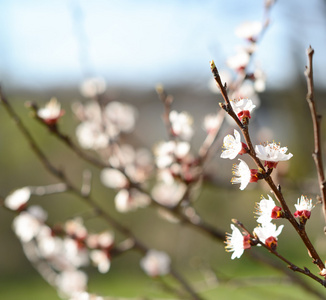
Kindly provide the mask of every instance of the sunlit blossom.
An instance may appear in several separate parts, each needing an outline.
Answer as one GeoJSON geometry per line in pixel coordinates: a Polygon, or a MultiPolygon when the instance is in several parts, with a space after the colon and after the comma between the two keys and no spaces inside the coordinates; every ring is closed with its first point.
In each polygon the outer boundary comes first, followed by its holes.
{"type": "Polygon", "coordinates": [[[226,158],[233,159],[239,154],[245,153],[245,149],[243,149],[245,145],[241,141],[241,137],[239,132],[235,129],[234,130],[234,137],[229,134],[223,138],[223,148],[225,149],[221,154],[221,158],[226,158]]]}
{"type": "Polygon", "coordinates": [[[173,181],[171,182],[160,182],[155,185],[152,191],[152,196],[155,201],[165,206],[169,207],[173,207],[177,205],[184,195],[185,192],[187,188],[185,184],[182,182],[173,181]]]}
{"type": "Polygon", "coordinates": [[[156,157],[156,163],[157,167],[161,169],[164,168],[169,167],[176,159],[181,160],[183,160],[187,155],[188,157],[190,149],[190,145],[188,142],[182,141],[170,141],[166,142],[162,142],[157,145],[154,149],[154,153],[156,157]]]}
{"type": "Polygon", "coordinates": [[[80,240],[84,240],[87,236],[87,230],[85,226],[84,227],[83,219],[79,217],[76,217],[76,218],[66,221],[65,226],[65,230],[68,235],[76,239],[80,240]]]}
{"type": "Polygon", "coordinates": [[[297,204],[294,204],[296,211],[294,214],[295,217],[299,217],[305,219],[309,219],[311,214],[311,210],[315,207],[314,206],[312,203],[312,199],[308,199],[307,196],[302,195],[301,198],[298,199],[297,204]]]}
{"type": "Polygon", "coordinates": [[[145,257],[141,258],[140,264],[142,268],[149,276],[154,277],[165,275],[170,272],[170,266],[171,260],[169,256],[169,255],[164,252],[151,249],[146,253],[145,257]]]}
{"type": "Polygon", "coordinates": [[[121,189],[116,195],[114,201],[115,199],[115,206],[118,212],[125,213],[130,211],[135,210],[140,207],[144,207],[150,204],[150,200],[149,196],[141,192],[137,189],[131,188],[133,189],[121,189]]]}
{"type": "Polygon", "coordinates": [[[262,243],[264,243],[271,248],[273,248],[277,246],[277,238],[281,233],[284,226],[285,225],[281,225],[277,228],[275,224],[271,223],[266,223],[259,226],[254,229],[254,233],[259,239],[262,243]]]}
{"type": "MultiPolygon", "coordinates": [[[[76,136],[79,143],[82,148],[87,149],[92,149],[96,150],[105,148],[109,145],[110,139],[113,135],[106,133],[108,132],[104,132],[100,125],[100,124],[94,122],[86,121],[79,124],[76,129],[76,136]]],[[[116,131],[115,133],[114,135],[116,135],[116,131]]]]}
{"type": "Polygon", "coordinates": [[[13,221],[13,227],[14,231],[19,238],[23,242],[28,242],[34,238],[38,234],[42,227],[47,217],[46,212],[39,206],[30,206],[27,210],[20,213],[13,221]]]}
{"type": "Polygon", "coordinates": [[[288,149],[287,147],[281,147],[280,144],[277,144],[274,142],[270,143],[268,143],[264,145],[256,145],[255,147],[255,151],[258,158],[262,160],[265,160],[265,167],[266,165],[270,168],[274,168],[276,167],[278,162],[281,161],[285,161],[290,159],[293,155],[292,153],[286,154],[286,153],[288,149]]]}
{"type": "Polygon", "coordinates": [[[107,249],[111,248],[114,242],[114,236],[112,232],[108,231],[106,231],[99,233],[95,234],[93,233],[88,235],[87,239],[86,243],[87,242],[88,247],[94,249],[96,248],[107,249]]]}
{"type": "MultiPolygon", "coordinates": [[[[277,212],[275,211],[275,207],[277,207],[275,204],[274,200],[268,195],[268,199],[266,199],[262,197],[261,201],[258,203],[257,204],[257,208],[256,213],[259,217],[257,218],[257,222],[261,224],[267,224],[269,223],[274,219],[278,218],[277,212]]],[[[280,212],[281,211],[277,209],[277,211],[279,211],[280,212]]]]}
{"type": "Polygon", "coordinates": [[[238,26],[235,31],[235,33],[238,37],[243,38],[254,42],[257,40],[256,39],[262,30],[262,23],[257,21],[246,21],[238,26]]]}
{"type": "Polygon", "coordinates": [[[182,112],[178,113],[179,112],[172,110],[169,115],[169,119],[171,123],[172,128],[172,132],[175,136],[179,137],[183,140],[187,140],[186,141],[190,140],[193,134],[193,130],[192,126],[193,120],[191,116],[187,113],[186,112],[182,112]]]}
{"type": "Polygon", "coordinates": [[[45,106],[46,107],[38,109],[37,114],[39,118],[40,118],[46,123],[50,125],[52,125],[56,123],[61,116],[65,113],[64,110],[61,109],[61,106],[57,99],[53,97],[45,106]]]}
{"type": "Polygon", "coordinates": [[[231,258],[232,259],[236,258],[240,258],[243,253],[245,249],[247,249],[251,248],[250,241],[250,236],[246,235],[244,236],[241,232],[235,225],[231,224],[232,233],[227,233],[226,236],[226,246],[225,248],[227,252],[233,252],[231,258]]]}
{"type": "Polygon", "coordinates": [[[258,177],[256,176],[258,171],[253,169],[250,169],[248,166],[243,160],[239,159],[240,162],[239,165],[233,165],[233,175],[235,175],[236,176],[231,179],[232,184],[240,184],[240,190],[244,190],[250,182],[256,182],[258,181],[258,177]]]}
{"type": "Polygon", "coordinates": [[[215,132],[217,128],[219,128],[221,124],[223,121],[223,116],[215,114],[208,114],[210,115],[206,115],[204,119],[203,126],[206,132],[208,133],[215,132]]]}
{"type": "Polygon", "coordinates": [[[232,99],[230,102],[235,113],[235,115],[236,113],[241,121],[244,117],[251,118],[251,114],[252,110],[257,106],[255,105],[254,105],[251,99],[248,99],[243,98],[239,99],[232,99]]]}
{"type": "Polygon", "coordinates": [[[109,271],[111,263],[107,252],[102,250],[92,250],[90,254],[90,257],[94,265],[97,266],[98,269],[100,273],[106,273],[109,271]]]}
{"type": "Polygon", "coordinates": [[[6,197],[4,202],[5,206],[12,210],[18,210],[22,208],[23,208],[30,198],[31,194],[31,191],[29,187],[25,187],[16,190],[6,197]]]}
{"type": "Polygon", "coordinates": [[[104,78],[100,77],[92,77],[85,80],[84,80],[80,86],[80,91],[81,95],[87,98],[92,98],[105,92],[106,88],[106,83],[104,78]]]}
{"type": "Polygon", "coordinates": [[[113,124],[118,130],[122,132],[129,133],[133,130],[136,122],[137,113],[136,109],[132,106],[128,104],[119,102],[118,101],[114,101],[107,104],[104,110],[105,116],[107,117],[111,124],[113,124]]]}
{"type": "Polygon", "coordinates": [[[238,53],[233,56],[229,57],[226,62],[229,67],[237,71],[243,71],[246,67],[248,64],[250,60],[250,56],[247,51],[243,50],[240,50],[238,53]]]}
{"type": "Polygon", "coordinates": [[[72,269],[73,270],[68,270],[64,271],[57,276],[56,280],[56,284],[59,290],[64,296],[73,297],[76,293],[80,293],[85,291],[87,288],[87,283],[88,279],[86,274],[80,270],[76,270],[72,269]]]}
{"type": "Polygon", "coordinates": [[[129,183],[128,180],[124,174],[118,170],[110,168],[106,168],[102,170],[100,178],[101,178],[102,183],[106,186],[110,188],[117,189],[119,189],[127,187],[129,183]]]}

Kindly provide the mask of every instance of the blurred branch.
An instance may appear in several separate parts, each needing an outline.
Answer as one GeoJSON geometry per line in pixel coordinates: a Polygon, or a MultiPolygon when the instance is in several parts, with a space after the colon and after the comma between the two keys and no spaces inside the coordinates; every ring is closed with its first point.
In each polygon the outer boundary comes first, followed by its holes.
{"type": "Polygon", "coordinates": [[[312,49],[310,45],[307,51],[308,60],[308,64],[304,73],[306,77],[307,83],[307,87],[308,91],[307,92],[306,99],[309,105],[310,110],[313,124],[314,140],[314,151],[312,155],[315,162],[316,167],[318,176],[319,185],[323,207],[323,213],[326,222],[326,183],[324,173],[322,158],[322,151],[320,133],[320,125],[322,117],[321,115],[317,114],[314,96],[313,68],[313,59],[314,49],[312,49]]]}
{"type": "MultiPolygon", "coordinates": [[[[126,227],[117,221],[107,212],[102,209],[94,200],[90,195],[84,194],[76,187],[72,184],[63,171],[57,169],[48,159],[38,146],[31,135],[9,103],[5,96],[0,88],[0,97],[3,104],[6,110],[11,117],[15,122],[17,126],[28,142],[31,148],[37,156],[42,163],[45,168],[53,175],[62,181],[66,184],[68,190],[82,199],[96,211],[100,217],[101,217],[110,225],[118,231],[124,235],[132,240],[134,244],[134,248],[143,254],[146,254],[150,248],[148,247],[141,241],[126,227]]],[[[198,295],[181,275],[175,270],[171,267],[170,271],[170,275],[175,278],[184,289],[186,291],[191,295],[192,299],[197,300],[203,299],[198,295]]]]}

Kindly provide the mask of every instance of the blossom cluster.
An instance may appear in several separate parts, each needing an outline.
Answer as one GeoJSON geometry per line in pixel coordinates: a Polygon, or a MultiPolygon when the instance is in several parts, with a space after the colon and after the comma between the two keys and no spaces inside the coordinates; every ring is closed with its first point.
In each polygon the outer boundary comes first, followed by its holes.
{"type": "MultiPolygon", "coordinates": [[[[286,155],[287,147],[282,147],[274,142],[270,143],[266,143],[265,145],[255,145],[255,153],[256,157],[264,161],[264,165],[271,169],[276,168],[278,162],[288,160],[294,155],[290,153],[286,155]]],[[[233,174],[236,176],[232,178],[231,183],[239,183],[241,190],[245,189],[250,182],[257,182],[260,178],[259,174],[259,170],[255,169],[250,169],[246,162],[240,159],[239,158],[240,163],[233,166],[233,174]]],[[[239,132],[234,129],[234,137],[230,134],[224,137],[223,144],[224,149],[221,155],[221,158],[225,158],[234,159],[237,155],[241,155],[249,152],[248,146],[245,143],[241,142],[241,137],[239,132]]]]}
{"type": "MultiPolygon", "coordinates": [[[[238,228],[231,224],[232,234],[227,233],[226,240],[226,251],[233,252],[231,259],[240,258],[245,249],[249,249],[253,245],[260,245],[258,241],[264,244],[273,250],[275,250],[277,246],[278,238],[283,229],[284,225],[280,225],[278,228],[272,221],[275,219],[279,219],[284,217],[284,213],[281,207],[276,205],[273,199],[268,194],[268,199],[262,197],[261,201],[257,204],[256,213],[258,217],[256,221],[260,224],[254,229],[252,236],[248,233],[243,234],[238,228]]],[[[305,196],[302,196],[298,199],[297,204],[294,204],[296,211],[294,216],[299,218],[300,222],[305,224],[310,217],[313,208],[312,201],[305,196]]]]}
{"type": "MultiPolygon", "coordinates": [[[[90,233],[85,226],[82,218],[76,218],[68,220],[62,224],[56,224],[51,226],[46,223],[47,219],[47,214],[40,206],[34,205],[28,205],[31,195],[31,188],[25,187],[15,191],[5,198],[5,204],[7,208],[20,213],[15,218],[13,222],[13,229],[22,244],[27,256],[33,258],[34,263],[41,262],[46,263],[51,271],[51,280],[63,297],[68,297],[71,299],[82,299],[87,295],[91,295],[87,291],[87,275],[81,268],[87,266],[91,263],[96,267],[100,273],[108,273],[111,263],[111,254],[114,250],[115,245],[113,232],[105,231],[98,233],[90,233]]],[[[169,272],[171,259],[165,252],[154,250],[149,250],[141,260],[140,265],[149,276],[155,277],[165,275],[169,272]]]]}

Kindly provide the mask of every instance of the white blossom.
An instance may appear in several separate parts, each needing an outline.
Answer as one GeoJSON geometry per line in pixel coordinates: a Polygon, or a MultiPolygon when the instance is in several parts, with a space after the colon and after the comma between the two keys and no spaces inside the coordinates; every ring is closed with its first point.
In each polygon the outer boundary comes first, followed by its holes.
{"type": "Polygon", "coordinates": [[[242,149],[242,145],[240,133],[235,129],[234,130],[234,138],[232,135],[228,134],[228,135],[224,137],[223,142],[223,148],[225,149],[221,154],[221,158],[225,158],[234,159],[239,153],[242,149]]]}
{"type": "Polygon", "coordinates": [[[66,270],[59,274],[56,279],[56,284],[60,292],[65,296],[72,297],[76,294],[86,291],[87,285],[87,275],[83,272],[79,270],[75,270],[73,269],[71,270],[66,270]]]}
{"type": "Polygon", "coordinates": [[[276,144],[274,141],[273,143],[269,143],[265,145],[256,145],[255,147],[255,151],[258,158],[262,160],[273,162],[285,161],[290,159],[293,155],[292,153],[286,154],[286,153],[288,149],[287,147],[281,147],[280,144],[276,144]]]}
{"type": "Polygon", "coordinates": [[[47,216],[46,212],[39,206],[31,206],[27,210],[20,213],[13,221],[13,229],[16,234],[22,242],[30,242],[33,238],[37,236],[43,225],[45,220],[46,220],[47,216]]]}
{"type": "Polygon", "coordinates": [[[61,109],[61,105],[60,104],[54,96],[45,106],[46,107],[38,109],[37,113],[38,117],[42,119],[45,123],[50,124],[54,124],[64,113],[65,112],[61,109]]]}
{"type": "Polygon", "coordinates": [[[262,198],[260,202],[258,203],[257,204],[257,209],[256,213],[259,217],[257,218],[257,222],[261,224],[267,224],[271,222],[272,221],[272,217],[271,216],[273,208],[276,206],[274,201],[268,194],[268,199],[262,198]]]}
{"type": "Polygon", "coordinates": [[[83,223],[83,219],[80,217],[74,217],[76,218],[66,221],[65,225],[65,229],[66,233],[70,236],[72,236],[81,240],[85,239],[87,236],[87,230],[83,223]]]}
{"type": "Polygon", "coordinates": [[[240,258],[243,253],[245,249],[250,248],[250,244],[245,242],[244,238],[245,238],[241,232],[235,225],[231,224],[232,233],[227,233],[226,240],[226,247],[225,247],[227,252],[233,252],[231,257],[232,261],[235,258],[240,258]]]}
{"type": "Polygon", "coordinates": [[[175,141],[170,141],[166,142],[162,142],[157,145],[154,149],[154,153],[156,157],[155,161],[158,168],[162,169],[168,167],[177,159],[181,160],[186,158],[189,154],[190,149],[190,145],[188,142],[182,141],[177,142],[175,141]]]}
{"type": "Polygon", "coordinates": [[[116,194],[115,199],[115,206],[118,212],[125,213],[130,211],[135,210],[140,207],[144,207],[148,205],[150,203],[150,199],[149,196],[141,192],[136,189],[122,189],[116,194]]]}
{"type": "Polygon", "coordinates": [[[172,110],[169,115],[169,119],[171,123],[173,134],[179,137],[183,140],[187,140],[186,141],[190,140],[193,134],[193,130],[192,126],[193,120],[191,116],[187,113],[185,112],[177,113],[179,112],[172,110]]]}
{"type": "Polygon", "coordinates": [[[30,198],[31,194],[31,191],[29,187],[25,187],[16,190],[6,197],[4,202],[5,206],[12,210],[17,210],[26,204],[30,198]]]}
{"type": "Polygon", "coordinates": [[[82,83],[80,86],[80,91],[81,95],[87,98],[92,98],[96,96],[105,92],[106,88],[106,83],[104,78],[100,77],[91,77],[93,78],[88,78],[82,82],[82,83]]]}
{"type": "Polygon", "coordinates": [[[257,21],[248,21],[241,24],[236,28],[235,33],[238,37],[250,40],[255,40],[262,30],[262,23],[257,21]]]}
{"type": "Polygon", "coordinates": [[[111,135],[109,135],[105,132],[103,130],[100,125],[100,124],[94,122],[88,121],[86,121],[79,124],[76,129],[76,136],[79,143],[82,148],[87,149],[92,149],[96,150],[106,148],[109,144],[111,135]]]}
{"type": "Polygon", "coordinates": [[[158,276],[165,275],[170,272],[170,266],[171,260],[169,256],[164,252],[151,249],[146,253],[145,257],[141,258],[140,264],[142,268],[149,276],[154,277],[158,276]]]}
{"type": "Polygon", "coordinates": [[[160,182],[155,185],[152,191],[152,196],[155,201],[165,206],[169,207],[173,207],[177,205],[184,195],[185,192],[187,188],[185,184],[181,182],[171,181],[173,182],[160,182]]]}
{"type": "Polygon", "coordinates": [[[247,66],[250,60],[250,56],[247,51],[243,50],[241,50],[233,56],[228,58],[226,62],[228,66],[232,69],[237,70],[241,70],[247,66]]]}
{"type": "Polygon", "coordinates": [[[255,105],[254,105],[251,99],[247,99],[243,98],[241,99],[232,99],[230,102],[233,109],[236,115],[244,111],[249,111],[251,114],[252,110],[257,106],[255,105]]]}
{"type": "Polygon", "coordinates": [[[280,234],[281,233],[284,226],[285,225],[281,225],[277,228],[276,229],[276,225],[272,223],[264,223],[266,224],[262,224],[262,226],[259,226],[254,229],[254,232],[262,243],[265,243],[266,239],[273,237],[276,239],[280,234]]]}
{"type": "Polygon", "coordinates": [[[106,273],[109,271],[111,263],[107,253],[105,251],[101,250],[92,250],[90,254],[90,257],[92,261],[97,267],[99,272],[102,273],[106,273]]]}
{"type": "Polygon", "coordinates": [[[101,178],[102,183],[106,186],[110,188],[116,189],[120,189],[125,187],[128,186],[128,180],[124,174],[118,170],[110,168],[106,168],[102,170],[100,178],[101,178]]]}
{"type": "Polygon", "coordinates": [[[297,204],[294,204],[295,207],[297,211],[301,211],[305,210],[310,211],[313,209],[314,205],[312,203],[312,199],[308,199],[306,196],[302,195],[301,198],[298,199],[297,204]]]}
{"type": "Polygon", "coordinates": [[[239,159],[240,162],[239,165],[233,165],[233,175],[236,176],[232,178],[231,181],[234,184],[240,184],[240,190],[244,190],[247,186],[249,183],[251,179],[251,173],[250,169],[246,163],[243,160],[239,159]]]}
{"type": "Polygon", "coordinates": [[[136,121],[136,119],[137,113],[135,108],[128,104],[123,103],[115,101],[108,103],[104,110],[105,114],[108,118],[108,119],[118,130],[119,131],[128,133],[132,131],[134,128],[136,121]]]}

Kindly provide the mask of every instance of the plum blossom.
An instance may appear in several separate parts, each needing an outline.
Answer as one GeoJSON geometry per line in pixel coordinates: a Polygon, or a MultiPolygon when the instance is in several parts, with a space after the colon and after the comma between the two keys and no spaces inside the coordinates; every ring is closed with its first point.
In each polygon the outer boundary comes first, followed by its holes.
{"type": "Polygon", "coordinates": [[[193,120],[191,116],[187,113],[186,112],[182,112],[178,113],[178,112],[174,110],[170,112],[169,117],[170,123],[171,121],[172,131],[173,135],[174,135],[181,138],[182,140],[186,140],[186,141],[190,140],[193,134],[193,130],[192,126],[193,120]]]}
{"type": "Polygon", "coordinates": [[[326,268],[323,268],[321,272],[319,274],[322,276],[326,277],[326,268]]]}
{"type": "Polygon", "coordinates": [[[109,122],[113,124],[118,130],[119,131],[126,133],[130,133],[134,128],[136,121],[137,113],[136,109],[132,106],[128,104],[119,102],[118,101],[114,101],[107,104],[104,110],[105,116],[108,118],[109,122]]]}
{"type": "Polygon", "coordinates": [[[208,134],[212,132],[215,132],[217,128],[219,128],[223,120],[223,117],[218,116],[220,115],[212,114],[207,114],[204,119],[203,126],[205,130],[208,134]]]}
{"type": "Polygon", "coordinates": [[[252,100],[243,98],[241,99],[234,99],[230,101],[232,107],[235,113],[239,118],[239,119],[241,122],[243,118],[251,118],[251,114],[252,110],[257,106],[253,104],[252,100]]]}
{"type": "Polygon", "coordinates": [[[151,249],[146,253],[145,257],[141,258],[140,264],[142,268],[149,276],[154,277],[165,275],[170,272],[170,266],[171,260],[169,256],[164,252],[151,249]]]}
{"type": "Polygon", "coordinates": [[[92,98],[105,92],[106,88],[106,83],[104,78],[100,77],[91,77],[93,78],[88,78],[82,82],[82,83],[80,86],[80,91],[81,95],[87,98],[92,98]]]}
{"type": "Polygon", "coordinates": [[[259,226],[254,229],[254,234],[258,237],[261,242],[266,244],[266,245],[272,249],[275,249],[277,245],[277,238],[280,234],[281,233],[284,226],[285,225],[280,225],[277,229],[275,224],[271,223],[266,223],[259,226]]]}
{"type": "Polygon", "coordinates": [[[73,297],[75,294],[80,293],[86,291],[87,287],[87,283],[88,279],[86,274],[83,272],[79,270],[71,269],[73,270],[66,270],[62,272],[57,276],[56,280],[56,284],[59,290],[64,296],[73,297]]]}
{"type": "Polygon", "coordinates": [[[100,178],[101,178],[102,183],[106,186],[110,188],[117,189],[119,189],[127,187],[129,184],[128,180],[124,174],[118,170],[111,168],[106,168],[102,170],[100,178]]]}
{"type": "Polygon", "coordinates": [[[257,209],[256,213],[259,217],[257,218],[257,222],[264,225],[269,223],[274,219],[279,218],[281,214],[281,208],[275,205],[275,203],[273,199],[268,195],[268,199],[266,199],[262,197],[261,201],[257,204],[257,209]]]}
{"type": "Polygon", "coordinates": [[[182,182],[173,181],[171,182],[160,182],[155,185],[152,191],[152,196],[154,200],[162,205],[169,207],[173,207],[177,205],[180,201],[184,195],[185,192],[187,188],[186,186],[187,185],[182,182]]]}
{"type": "Polygon", "coordinates": [[[109,158],[109,163],[114,169],[124,170],[124,174],[126,174],[130,180],[136,183],[142,183],[146,181],[151,174],[153,167],[153,159],[151,153],[148,149],[144,148],[135,149],[130,145],[124,144],[120,146],[119,153],[112,153],[109,158]]]}
{"type": "Polygon", "coordinates": [[[109,231],[106,231],[96,234],[93,233],[88,235],[86,242],[88,247],[93,249],[97,248],[102,249],[109,249],[113,246],[114,240],[114,234],[109,231]]]}
{"type": "Polygon", "coordinates": [[[121,133],[129,133],[134,129],[137,113],[135,109],[130,105],[114,101],[109,103],[102,109],[96,102],[91,102],[84,105],[80,103],[74,103],[72,107],[73,111],[81,122],[76,129],[76,135],[79,143],[83,148],[88,149],[99,150],[108,147],[111,141],[116,139],[121,133]]]}
{"type": "Polygon", "coordinates": [[[233,252],[231,257],[232,261],[235,258],[240,258],[243,253],[245,249],[247,249],[251,248],[250,241],[250,237],[251,236],[247,235],[244,236],[241,232],[235,225],[231,224],[232,233],[227,233],[226,236],[226,246],[225,248],[227,252],[233,252]]]}
{"type": "Polygon", "coordinates": [[[242,49],[239,51],[233,56],[228,58],[226,62],[228,66],[232,69],[236,71],[241,72],[245,69],[248,64],[250,60],[250,56],[246,50],[242,49]]]}
{"type": "Polygon", "coordinates": [[[223,147],[224,149],[221,155],[221,158],[226,158],[233,159],[239,154],[241,155],[246,152],[247,146],[243,143],[241,141],[241,137],[239,132],[235,129],[234,130],[234,137],[229,134],[223,138],[223,147]]]}
{"type": "Polygon", "coordinates": [[[311,210],[315,207],[314,206],[312,203],[312,199],[308,199],[307,197],[302,195],[300,199],[298,199],[297,204],[294,204],[296,211],[294,214],[295,217],[299,217],[300,219],[305,220],[309,219],[311,214],[311,210]]]}
{"type": "Polygon", "coordinates": [[[12,210],[19,210],[25,207],[25,205],[29,200],[31,195],[31,191],[29,187],[25,187],[16,190],[6,197],[4,203],[6,207],[12,210]]]}
{"type": "Polygon", "coordinates": [[[111,263],[110,258],[107,251],[99,250],[92,250],[90,254],[90,257],[92,261],[97,267],[99,272],[102,273],[106,273],[109,271],[111,263]]]}
{"type": "Polygon", "coordinates": [[[280,144],[276,144],[275,142],[271,143],[267,143],[266,145],[256,145],[255,147],[255,151],[258,158],[262,160],[265,160],[265,167],[266,165],[270,168],[275,168],[277,165],[279,161],[285,161],[290,159],[293,155],[292,153],[286,154],[286,153],[288,149],[287,147],[281,147],[280,144]]]}
{"type": "Polygon", "coordinates": [[[27,210],[20,213],[13,221],[13,227],[14,231],[19,238],[23,242],[28,242],[32,240],[39,233],[42,228],[47,217],[46,212],[39,206],[30,206],[27,210]]]}
{"type": "Polygon", "coordinates": [[[262,28],[262,23],[258,21],[248,21],[241,24],[241,25],[236,28],[235,33],[238,37],[246,39],[252,42],[255,42],[258,36],[261,32],[263,27],[262,28]]]}
{"type": "Polygon", "coordinates": [[[257,176],[258,170],[252,169],[250,169],[246,163],[243,160],[239,159],[240,162],[239,165],[233,165],[233,175],[235,175],[236,176],[231,179],[232,184],[240,184],[240,190],[244,190],[249,183],[250,182],[255,182],[259,181],[257,176]]]}
{"type": "Polygon", "coordinates": [[[149,196],[141,192],[137,189],[132,188],[130,189],[121,189],[116,195],[114,201],[115,199],[115,206],[118,212],[125,213],[130,211],[135,210],[140,207],[144,207],[150,204],[150,200],[149,196]]]}
{"type": "Polygon", "coordinates": [[[169,141],[167,142],[162,142],[157,145],[154,149],[154,151],[156,158],[156,163],[157,167],[161,169],[164,168],[169,167],[175,160],[176,159],[181,160],[186,158],[189,154],[190,148],[190,144],[187,142],[181,141],[183,142],[169,141]]]}
{"type": "Polygon", "coordinates": [[[60,104],[54,96],[45,106],[46,107],[38,109],[37,114],[38,117],[43,120],[46,124],[51,125],[56,124],[59,118],[64,115],[65,111],[61,109],[61,105],[60,104]]]}

